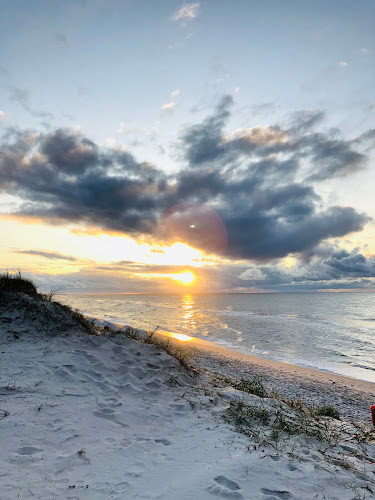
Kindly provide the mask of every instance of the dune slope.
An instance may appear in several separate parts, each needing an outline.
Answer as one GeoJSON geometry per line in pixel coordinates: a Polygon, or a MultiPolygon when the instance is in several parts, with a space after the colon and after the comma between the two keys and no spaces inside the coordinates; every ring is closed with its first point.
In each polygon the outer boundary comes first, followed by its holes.
{"type": "Polygon", "coordinates": [[[325,443],[299,437],[283,446],[268,446],[235,431],[232,425],[222,418],[231,401],[242,400],[259,405],[272,406],[273,402],[226,388],[214,387],[208,376],[195,376],[182,368],[174,358],[150,345],[140,343],[121,334],[89,335],[68,320],[63,329],[52,310],[48,320],[35,318],[35,308],[18,305],[18,309],[0,306],[0,462],[0,499],[5,500],[18,498],[123,499],[195,499],[238,498],[266,500],[324,498],[335,499],[373,498],[375,467],[368,458],[375,449],[351,443],[336,443],[333,451],[338,461],[325,460],[325,443]]]}

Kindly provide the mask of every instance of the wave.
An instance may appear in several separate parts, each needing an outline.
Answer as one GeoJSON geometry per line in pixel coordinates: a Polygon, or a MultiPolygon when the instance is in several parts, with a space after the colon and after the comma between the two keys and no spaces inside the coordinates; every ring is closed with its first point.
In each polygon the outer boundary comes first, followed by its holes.
{"type": "Polygon", "coordinates": [[[375,371],[375,368],[365,365],[359,363],[349,362],[348,363],[349,365],[355,368],[360,368],[368,370],[375,371]]]}

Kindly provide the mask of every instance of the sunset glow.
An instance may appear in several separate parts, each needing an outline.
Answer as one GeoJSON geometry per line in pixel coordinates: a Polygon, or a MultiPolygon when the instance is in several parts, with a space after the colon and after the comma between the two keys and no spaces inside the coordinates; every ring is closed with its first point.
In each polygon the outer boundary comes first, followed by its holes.
{"type": "Polygon", "coordinates": [[[175,339],[185,342],[186,341],[191,341],[192,339],[192,337],[188,336],[188,335],[171,332],[170,331],[170,336],[174,338],[175,339]]]}
{"type": "Polygon", "coordinates": [[[195,275],[191,272],[187,271],[185,272],[173,275],[170,276],[175,280],[180,282],[186,285],[188,285],[194,282],[195,278],[195,275]]]}
{"type": "Polygon", "coordinates": [[[373,73],[375,52],[373,30],[373,2],[365,0],[366,7],[334,1],[335,8],[311,1],[308,7],[287,7],[286,24],[280,24],[278,2],[271,8],[243,1],[234,9],[224,2],[184,3],[174,16],[175,2],[167,0],[156,10],[153,3],[104,1],[62,2],[45,9],[45,2],[4,2],[0,24],[5,50],[0,56],[0,78],[3,91],[0,109],[0,232],[0,272],[22,270],[44,290],[57,286],[65,292],[147,293],[299,291],[329,289],[371,289],[375,288],[374,121],[373,73]],[[337,30],[320,30],[324,22],[336,24],[339,11],[341,23],[337,30]],[[29,54],[38,54],[39,67],[36,72],[29,54]],[[131,24],[129,30],[117,23],[121,18],[131,24]],[[95,68],[105,68],[98,79],[95,68]],[[249,30],[248,19],[255,21],[249,30]],[[35,30],[34,19],[41,23],[35,30]],[[304,26],[302,34],[295,26],[304,26]],[[154,81],[149,75],[161,75],[154,81]]]}

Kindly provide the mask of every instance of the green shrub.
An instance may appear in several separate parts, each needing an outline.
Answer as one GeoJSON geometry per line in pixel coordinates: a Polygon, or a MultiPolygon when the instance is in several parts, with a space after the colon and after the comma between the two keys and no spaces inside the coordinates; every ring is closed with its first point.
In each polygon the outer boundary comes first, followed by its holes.
{"type": "Polygon", "coordinates": [[[243,379],[232,381],[231,384],[235,389],[264,398],[268,397],[267,391],[260,377],[253,377],[251,380],[243,379]]]}
{"type": "Polygon", "coordinates": [[[268,409],[249,404],[243,401],[232,401],[226,413],[226,420],[233,423],[238,427],[250,426],[251,428],[253,422],[257,421],[263,424],[267,424],[270,417],[270,413],[268,409]]]}
{"type": "Polygon", "coordinates": [[[315,408],[315,412],[314,413],[318,416],[326,416],[335,419],[340,419],[340,415],[339,412],[335,406],[327,404],[329,405],[322,405],[315,408]]]}

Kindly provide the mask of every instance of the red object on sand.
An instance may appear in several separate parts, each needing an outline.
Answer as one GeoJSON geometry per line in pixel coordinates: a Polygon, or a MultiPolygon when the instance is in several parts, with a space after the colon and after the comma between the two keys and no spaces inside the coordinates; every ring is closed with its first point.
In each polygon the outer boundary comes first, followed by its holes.
{"type": "Polygon", "coordinates": [[[373,426],[375,426],[375,405],[372,405],[370,408],[371,411],[372,421],[373,426]]]}

